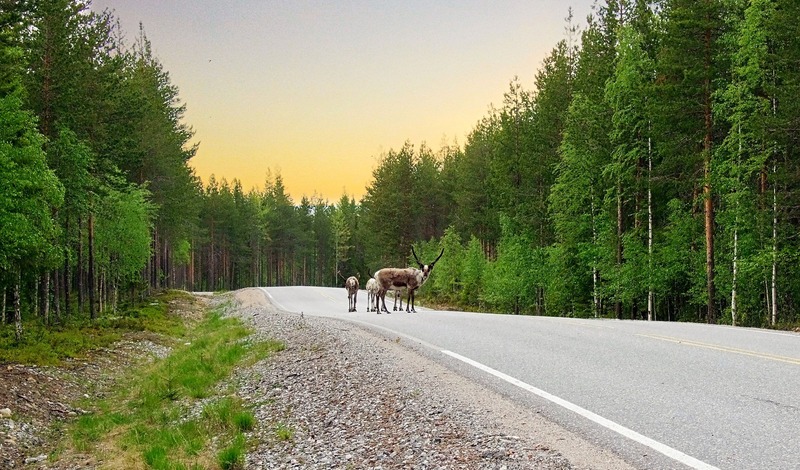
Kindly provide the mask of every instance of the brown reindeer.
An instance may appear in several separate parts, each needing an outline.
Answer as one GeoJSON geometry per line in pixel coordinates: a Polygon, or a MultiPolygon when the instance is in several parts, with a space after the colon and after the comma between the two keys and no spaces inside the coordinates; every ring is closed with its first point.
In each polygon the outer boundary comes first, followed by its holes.
{"type": "Polygon", "coordinates": [[[386,292],[390,290],[399,291],[407,288],[408,294],[406,309],[407,312],[416,312],[414,303],[415,295],[415,291],[426,282],[436,262],[440,259],[444,252],[444,248],[438,257],[428,265],[421,263],[416,254],[412,245],[412,253],[420,268],[383,268],[376,272],[374,276],[380,287],[378,295],[383,306],[378,310],[378,314],[382,311],[389,312],[385,304],[385,298],[386,292]]]}
{"type": "Polygon", "coordinates": [[[350,276],[345,283],[345,287],[348,293],[349,312],[356,312],[356,303],[357,295],[359,288],[359,283],[358,279],[354,276],[350,276]]]}

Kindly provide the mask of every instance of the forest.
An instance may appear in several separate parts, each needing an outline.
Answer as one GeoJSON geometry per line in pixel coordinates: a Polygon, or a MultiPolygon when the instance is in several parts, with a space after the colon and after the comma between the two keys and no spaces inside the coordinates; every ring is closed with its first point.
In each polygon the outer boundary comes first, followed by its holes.
{"type": "Polygon", "coordinates": [[[190,164],[196,149],[179,91],[154,53],[143,27],[128,44],[112,12],[95,13],[79,0],[0,0],[0,283],[3,332],[21,337],[26,321],[55,326],[72,318],[95,318],[124,311],[124,306],[163,288],[218,292],[250,286],[310,285],[343,286],[346,276],[357,275],[363,284],[382,266],[415,266],[412,245],[424,264],[446,250],[418,299],[448,308],[518,314],[699,322],[788,329],[800,324],[800,160],[795,153],[800,135],[800,2],[787,0],[598,0],[590,17],[578,22],[567,10],[564,34],[532,77],[511,77],[502,103],[490,106],[463,141],[436,147],[409,141],[380,155],[361,201],[344,193],[338,201],[288,195],[280,173],[265,175],[263,188],[245,191],[238,180],[200,180],[190,164]]]}

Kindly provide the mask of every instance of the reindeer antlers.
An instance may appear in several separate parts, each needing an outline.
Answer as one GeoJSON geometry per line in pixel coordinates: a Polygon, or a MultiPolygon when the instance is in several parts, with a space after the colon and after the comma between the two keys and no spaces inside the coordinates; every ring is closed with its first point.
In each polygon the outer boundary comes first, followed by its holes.
{"type": "Polygon", "coordinates": [[[441,258],[444,252],[444,248],[442,248],[440,255],[432,262],[430,264],[431,267],[441,258]]]}
{"type": "MultiPolygon", "coordinates": [[[[412,244],[411,250],[412,248],[412,253],[415,259],[421,268],[424,266],[423,264],[418,258],[415,252],[413,245],[412,244]]],[[[441,258],[444,252],[444,248],[442,248],[442,250],[439,256],[432,262],[430,264],[431,267],[441,258]]]]}
{"type": "Polygon", "coordinates": [[[411,249],[412,249],[412,253],[415,259],[421,268],[423,267],[423,263],[421,263],[416,254],[414,248],[412,244],[411,249]]]}

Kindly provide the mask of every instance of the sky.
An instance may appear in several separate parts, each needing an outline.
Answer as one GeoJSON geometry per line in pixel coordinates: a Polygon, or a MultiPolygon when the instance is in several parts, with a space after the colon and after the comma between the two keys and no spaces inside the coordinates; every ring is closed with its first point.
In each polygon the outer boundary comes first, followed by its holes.
{"type": "Polygon", "coordinates": [[[594,0],[494,0],[490,1],[356,0],[340,1],[300,0],[92,0],[92,10],[110,10],[119,21],[129,47],[135,39],[141,22],[156,55],[187,108],[183,121],[195,131],[193,143],[200,143],[197,153],[190,163],[205,185],[212,174],[217,180],[240,181],[245,191],[264,188],[266,180],[280,174],[288,193],[296,203],[304,196],[337,202],[343,194],[360,201],[382,156],[410,141],[417,149],[423,143],[436,152],[445,144],[463,143],[479,121],[488,115],[491,106],[499,107],[512,80],[517,76],[524,88],[533,90],[536,71],[559,40],[566,38],[567,15],[571,6],[575,23],[584,26],[594,0]]]}

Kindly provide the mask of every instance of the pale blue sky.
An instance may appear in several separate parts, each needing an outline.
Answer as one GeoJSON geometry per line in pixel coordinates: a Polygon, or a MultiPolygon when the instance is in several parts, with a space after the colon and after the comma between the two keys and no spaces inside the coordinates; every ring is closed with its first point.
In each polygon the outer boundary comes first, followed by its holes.
{"type": "Polygon", "coordinates": [[[186,122],[194,128],[200,148],[192,163],[205,183],[210,175],[241,180],[245,189],[262,186],[268,172],[280,172],[293,199],[316,194],[334,202],[344,193],[360,199],[382,152],[400,148],[407,139],[417,146],[424,141],[436,151],[443,141],[461,143],[492,104],[499,105],[510,82],[517,75],[526,88],[532,89],[534,76],[544,58],[564,36],[569,6],[573,8],[575,24],[584,25],[594,0],[464,1],[328,1],[93,0],[94,10],[113,9],[131,43],[141,21],[155,51],[187,105],[186,122]]]}

